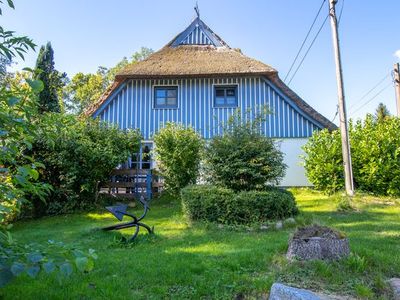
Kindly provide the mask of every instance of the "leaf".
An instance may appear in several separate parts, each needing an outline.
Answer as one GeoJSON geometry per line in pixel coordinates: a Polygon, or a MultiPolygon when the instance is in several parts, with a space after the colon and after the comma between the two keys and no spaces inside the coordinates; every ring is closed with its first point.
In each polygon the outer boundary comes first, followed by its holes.
{"type": "Polygon", "coordinates": [[[0,270],[0,287],[3,287],[10,282],[13,278],[14,277],[12,273],[9,268],[2,266],[2,268],[0,270]]]}
{"type": "Polygon", "coordinates": [[[68,277],[72,274],[73,270],[72,265],[68,262],[64,263],[60,266],[60,271],[63,276],[68,277]]]}
{"type": "Polygon", "coordinates": [[[8,102],[9,106],[13,106],[21,101],[20,100],[20,99],[16,97],[12,96],[8,99],[8,102]]]}
{"type": "Polygon", "coordinates": [[[42,81],[38,80],[36,80],[26,79],[26,81],[35,93],[36,92],[40,92],[44,89],[44,85],[42,81]]]}
{"type": "Polygon", "coordinates": [[[39,272],[40,271],[40,267],[38,265],[34,265],[30,267],[29,267],[26,272],[27,272],[27,273],[30,277],[35,278],[39,272]]]}
{"type": "Polygon", "coordinates": [[[89,261],[87,257],[78,257],[75,259],[75,263],[78,270],[82,272],[85,271],[88,265],[88,261],[89,261]]]}
{"type": "Polygon", "coordinates": [[[13,8],[14,10],[15,8],[15,7],[12,0],[7,0],[9,7],[13,8]]]}
{"type": "Polygon", "coordinates": [[[21,263],[17,262],[14,262],[12,266],[11,267],[11,271],[15,277],[16,276],[17,276],[21,274],[25,269],[25,265],[21,263]]]}
{"type": "Polygon", "coordinates": [[[55,264],[51,261],[49,261],[45,263],[44,262],[43,267],[46,273],[48,273],[48,274],[53,272],[55,269],[55,264]]]}
{"type": "Polygon", "coordinates": [[[85,255],[83,251],[76,249],[75,249],[71,252],[73,252],[74,256],[78,258],[81,257],[85,257],[85,255]]]}
{"type": "Polygon", "coordinates": [[[43,256],[41,254],[36,252],[37,253],[29,253],[27,256],[28,260],[33,263],[36,263],[40,262],[43,258],[43,256]]]}

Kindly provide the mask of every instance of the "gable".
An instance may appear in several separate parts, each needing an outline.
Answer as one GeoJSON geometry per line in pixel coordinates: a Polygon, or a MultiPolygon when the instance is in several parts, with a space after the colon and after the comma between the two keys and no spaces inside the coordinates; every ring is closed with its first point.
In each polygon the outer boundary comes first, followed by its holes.
{"type": "Polygon", "coordinates": [[[181,45],[210,45],[216,47],[228,46],[221,38],[219,38],[203,21],[202,22],[198,16],[190,25],[173,40],[170,44],[171,47],[177,47],[181,45]]]}

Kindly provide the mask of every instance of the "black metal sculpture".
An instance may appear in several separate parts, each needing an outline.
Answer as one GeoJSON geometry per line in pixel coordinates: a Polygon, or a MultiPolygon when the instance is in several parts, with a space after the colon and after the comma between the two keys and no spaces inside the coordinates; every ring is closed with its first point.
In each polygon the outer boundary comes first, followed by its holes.
{"type": "Polygon", "coordinates": [[[118,224],[102,228],[103,231],[118,230],[133,227],[135,227],[135,231],[133,235],[128,241],[133,241],[137,236],[139,232],[140,227],[145,227],[150,234],[154,233],[154,227],[151,228],[147,225],[141,222],[140,222],[146,215],[149,209],[150,210],[148,202],[147,202],[142,195],[138,201],[143,205],[144,209],[143,214],[139,217],[137,217],[133,214],[127,212],[128,205],[120,203],[114,206],[109,206],[105,208],[116,217],[121,222],[124,216],[132,217],[133,221],[118,224]]]}

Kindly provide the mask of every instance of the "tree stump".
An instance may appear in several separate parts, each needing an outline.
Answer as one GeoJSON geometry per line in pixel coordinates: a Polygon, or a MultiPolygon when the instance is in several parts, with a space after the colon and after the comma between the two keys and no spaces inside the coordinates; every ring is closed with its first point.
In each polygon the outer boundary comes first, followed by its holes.
{"type": "Polygon", "coordinates": [[[350,253],[349,241],[343,234],[333,229],[323,226],[314,225],[310,226],[299,228],[290,241],[288,251],[286,256],[290,260],[298,259],[299,260],[312,260],[316,259],[327,260],[339,259],[348,256],[350,253]]]}

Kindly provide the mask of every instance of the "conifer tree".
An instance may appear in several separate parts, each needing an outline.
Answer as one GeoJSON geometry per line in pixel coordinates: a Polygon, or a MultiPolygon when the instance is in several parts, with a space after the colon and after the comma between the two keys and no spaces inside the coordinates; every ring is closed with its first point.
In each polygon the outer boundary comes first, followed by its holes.
{"type": "Polygon", "coordinates": [[[58,91],[65,85],[64,80],[66,77],[66,73],[61,73],[56,70],[54,66],[54,52],[50,42],[49,41],[46,45],[41,47],[38,56],[36,63],[36,79],[41,80],[44,85],[44,89],[39,95],[39,111],[43,113],[44,112],[60,112],[60,106],[58,96],[58,91]]]}

